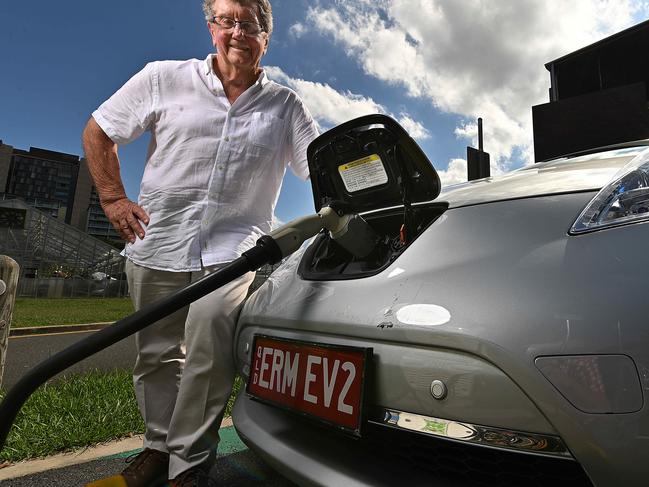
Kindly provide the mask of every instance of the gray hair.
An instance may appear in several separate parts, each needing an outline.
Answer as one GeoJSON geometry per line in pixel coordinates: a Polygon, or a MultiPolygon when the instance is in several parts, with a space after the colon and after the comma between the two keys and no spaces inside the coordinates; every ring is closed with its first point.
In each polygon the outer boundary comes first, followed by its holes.
{"type": "MultiPolygon", "coordinates": [[[[272,8],[269,0],[233,0],[240,5],[249,5],[249,4],[257,6],[259,20],[262,30],[266,32],[270,38],[273,28],[272,8]]],[[[206,20],[210,21],[214,15],[212,7],[214,0],[203,0],[203,12],[204,10],[206,20]]]]}

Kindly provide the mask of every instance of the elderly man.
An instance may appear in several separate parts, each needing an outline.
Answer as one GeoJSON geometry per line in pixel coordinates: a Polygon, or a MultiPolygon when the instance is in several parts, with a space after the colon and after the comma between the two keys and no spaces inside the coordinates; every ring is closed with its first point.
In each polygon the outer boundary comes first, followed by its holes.
{"type": "MultiPolygon", "coordinates": [[[[95,111],[82,134],[86,156],[106,215],[127,242],[125,250],[130,291],[137,310],[219,268],[253,246],[258,237],[271,230],[272,217],[287,164],[301,178],[307,179],[306,147],[317,134],[316,125],[296,93],[269,80],[260,65],[272,31],[272,15],[269,0],[205,0],[203,6],[216,53],[203,60],[153,62],[147,65],[95,111]],[[118,146],[132,141],[147,130],[151,136],[138,204],[127,199],[119,173],[118,146]]],[[[208,472],[213,463],[223,411],[231,390],[234,375],[232,345],[236,311],[244,298],[255,273],[248,274],[136,334],[138,354],[134,370],[134,384],[140,410],[146,424],[143,450],[120,475],[89,485],[157,486],[171,481],[173,486],[208,485],[208,472]]]]}

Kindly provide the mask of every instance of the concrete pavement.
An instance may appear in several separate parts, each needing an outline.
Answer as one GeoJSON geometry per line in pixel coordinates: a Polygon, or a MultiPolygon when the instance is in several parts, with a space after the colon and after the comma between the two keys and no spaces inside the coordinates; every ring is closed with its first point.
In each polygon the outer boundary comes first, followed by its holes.
{"type": "MultiPolygon", "coordinates": [[[[125,460],[128,456],[139,451],[142,444],[142,436],[125,439],[69,453],[65,453],[42,459],[27,461],[0,468],[0,480],[2,487],[61,487],[82,486],[91,481],[119,473],[126,465],[125,460]]],[[[233,487],[251,487],[255,486],[276,487],[295,487],[295,485],[277,473],[246,448],[236,434],[230,418],[223,420],[220,431],[221,440],[219,445],[217,461],[210,474],[217,484],[233,487]]]]}
{"type": "MultiPolygon", "coordinates": [[[[130,438],[123,439],[108,443],[82,449],[72,452],[59,454],[45,458],[20,462],[6,466],[0,466],[0,481],[24,476],[84,463],[104,458],[123,458],[142,449],[142,435],[137,435],[130,438]]],[[[227,418],[222,421],[220,435],[224,438],[219,446],[220,453],[235,453],[246,449],[245,445],[234,435],[231,418],[227,418]]]]}
{"type": "Polygon", "coordinates": [[[142,445],[142,436],[138,435],[133,437],[68,453],[58,454],[47,458],[25,461],[10,465],[0,468],[0,481],[41,473],[47,471],[84,463],[103,458],[126,454],[139,450],[142,445]]]}

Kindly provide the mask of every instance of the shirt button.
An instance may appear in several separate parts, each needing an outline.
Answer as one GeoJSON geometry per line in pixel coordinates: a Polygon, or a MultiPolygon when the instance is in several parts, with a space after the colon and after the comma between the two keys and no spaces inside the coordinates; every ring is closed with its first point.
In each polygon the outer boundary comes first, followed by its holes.
{"type": "Polygon", "coordinates": [[[227,135],[224,139],[227,143],[230,139],[227,135]]]}
{"type": "Polygon", "coordinates": [[[219,170],[223,170],[223,166],[221,165],[219,165],[218,168],[219,170]]]}

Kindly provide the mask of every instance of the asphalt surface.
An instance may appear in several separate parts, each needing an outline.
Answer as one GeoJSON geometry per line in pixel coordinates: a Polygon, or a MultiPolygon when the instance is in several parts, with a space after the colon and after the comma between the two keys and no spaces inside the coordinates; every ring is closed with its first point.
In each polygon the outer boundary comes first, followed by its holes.
{"type": "MultiPolygon", "coordinates": [[[[51,333],[22,336],[10,336],[9,340],[4,373],[2,380],[2,387],[6,390],[10,388],[30,369],[37,364],[92,333],[93,331],[69,331],[61,333],[51,333]]],[[[61,375],[82,373],[92,370],[108,371],[118,369],[131,370],[136,357],[134,337],[131,336],[65,370],[61,375]]]]}

